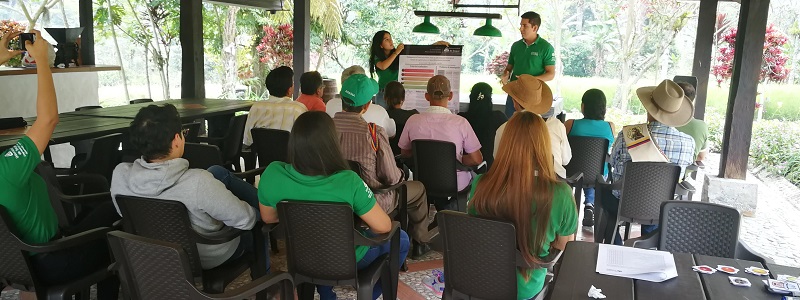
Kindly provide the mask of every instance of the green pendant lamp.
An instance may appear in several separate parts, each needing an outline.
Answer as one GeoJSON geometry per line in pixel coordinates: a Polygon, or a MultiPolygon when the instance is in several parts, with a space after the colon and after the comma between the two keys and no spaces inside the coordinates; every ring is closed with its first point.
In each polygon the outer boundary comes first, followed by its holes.
{"type": "Polygon", "coordinates": [[[486,19],[486,24],[476,29],[473,34],[476,36],[499,37],[503,37],[501,31],[492,25],[492,21],[491,17],[486,19]]]}
{"type": "Polygon", "coordinates": [[[418,33],[439,34],[440,32],[439,28],[430,22],[430,16],[425,15],[427,16],[424,16],[424,21],[420,24],[415,26],[412,31],[418,33]]]}

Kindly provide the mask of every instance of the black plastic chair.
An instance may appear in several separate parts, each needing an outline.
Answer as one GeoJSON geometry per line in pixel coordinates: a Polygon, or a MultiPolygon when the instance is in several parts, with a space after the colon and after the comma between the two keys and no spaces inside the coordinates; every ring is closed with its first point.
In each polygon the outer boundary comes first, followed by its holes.
{"type": "Polygon", "coordinates": [[[41,162],[35,170],[46,183],[50,200],[59,222],[59,227],[63,229],[75,225],[74,221],[76,217],[81,211],[84,205],[92,206],[104,202],[110,202],[112,199],[110,194],[108,181],[103,177],[97,174],[81,174],[66,176],[57,176],[55,171],[50,164],[46,162],[41,162]],[[65,187],[70,190],[78,193],[67,194],[62,191],[65,187]]]}
{"type": "MultiPolygon", "coordinates": [[[[183,158],[189,160],[189,168],[207,169],[212,166],[217,165],[224,166],[220,151],[218,147],[214,145],[191,143],[185,143],[183,158]]],[[[256,169],[244,171],[245,172],[233,172],[238,177],[244,179],[253,179],[257,176],[260,176],[266,167],[264,166],[256,169]]]]}
{"type": "MultiPolygon", "coordinates": [[[[458,186],[457,171],[471,171],[482,172],[485,168],[479,170],[473,167],[464,166],[455,158],[456,150],[455,143],[436,140],[419,139],[412,141],[412,146],[413,160],[414,164],[411,168],[414,173],[415,180],[422,182],[426,189],[428,195],[428,199],[433,202],[438,211],[444,210],[448,202],[448,198],[455,202],[457,210],[462,211],[462,205],[462,202],[466,203],[466,197],[469,190],[469,186],[462,191],[459,191],[458,186]]],[[[463,208],[466,209],[466,204],[463,208]]]]}
{"type": "MultiPolygon", "coordinates": [[[[517,268],[531,268],[517,248],[515,226],[509,222],[493,220],[468,215],[460,212],[442,211],[437,216],[441,232],[444,263],[444,272],[446,276],[444,295],[443,299],[517,299],[517,268]]],[[[551,248],[551,252],[549,256],[543,259],[546,263],[534,266],[534,268],[552,268],[560,257],[562,252],[551,248]]],[[[544,287],[538,295],[542,296],[547,293],[548,282],[553,278],[547,278],[544,287]]]]}
{"type": "Polygon", "coordinates": [[[122,223],[125,232],[163,241],[181,245],[188,256],[191,268],[191,273],[194,278],[202,278],[203,290],[209,293],[222,293],[225,287],[250,267],[252,278],[258,278],[266,273],[265,266],[266,251],[260,229],[260,223],[256,222],[256,226],[251,230],[254,234],[254,242],[256,253],[247,253],[241,257],[209,270],[202,269],[198,252],[197,244],[215,245],[228,242],[240,236],[241,230],[228,227],[212,234],[199,234],[192,227],[187,209],[183,203],[171,200],[165,200],[119,195],[115,195],[116,202],[122,215],[122,223]]]}
{"type": "Polygon", "coordinates": [[[354,228],[354,214],[350,205],[324,202],[290,200],[278,202],[277,208],[282,227],[286,236],[287,258],[288,270],[298,285],[298,298],[302,300],[314,298],[314,285],[326,285],[330,286],[349,285],[354,286],[357,290],[359,300],[372,299],[373,287],[380,278],[382,285],[384,299],[396,299],[399,274],[399,246],[400,240],[399,223],[393,222],[391,232],[373,237],[367,237],[354,228]],[[354,245],[378,246],[391,241],[390,254],[378,258],[367,268],[358,271],[354,251],[354,245]]]}
{"type": "Polygon", "coordinates": [[[184,136],[185,142],[192,143],[197,143],[202,124],[199,122],[193,122],[191,123],[183,124],[182,127],[184,130],[188,130],[184,136]]]}
{"type": "Polygon", "coordinates": [[[288,273],[280,272],[258,278],[237,289],[217,294],[210,294],[199,291],[194,284],[190,260],[188,256],[180,245],[134,235],[118,231],[108,233],[108,239],[113,253],[117,260],[115,267],[119,272],[123,289],[126,295],[133,299],[241,299],[250,297],[273,286],[280,285],[282,293],[282,299],[294,299],[294,287],[292,278],[288,273]]]}
{"type": "Polygon", "coordinates": [[[104,240],[106,233],[112,229],[106,228],[99,228],[66,237],[50,242],[42,244],[30,244],[21,240],[15,226],[11,223],[11,219],[4,207],[0,206],[0,257],[0,290],[7,286],[21,290],[35,292],[38,299],[72,299],[73,295],[80,299],[89,299],[89,291],[91,286],[113,275],[105,268],[101,268],[89,275],[82,278],[76,278],[67,283],[55,286],[48,286],[42,283],[31,268],[30,253],[46,253],[64,250],[99,240],[104,240]]]}
{"type": "Polygon", "coordinates": [[[68,174],[74,174],[87,173],[98,174],[110,181],[114,169],[121,161],[120,145],[122,142],[122,134],[117,133],[100,137],[91,140],[83,141],[91,145],[90,150],[87,155],[76,154],[72,161],[68,174]]]}
{"type": "Polygon", "coordinates": [[[250,149],[254,150],[258,158],[259,165],[265,167],[275,161],[288,162],[288,144],[290,132],[283,130],[264,128],[252,128],[251,131],[253,142],[250,149]]]}
{"type": "Polygon", "coordinates": [[[748,248],[739,238],[740,221],[741,215],[735,208],[717,204],[687,201],[666,201],[661,204],[659,229],[648,236],[634,242],[633,246],[639,248],[654,248],[665,251],[686,253],[758,261],[763,264],[772,262],[772,260],[748,248]]]}
{"type": "MultiPolygon", "coordinates": [[[[372,194],[385,194],[394,191],[396,191],[395,195],[398,205],[396,209],[389,213],[389,216],[400,222],[400,228],[407,232],[408,226],[407,207],[408,203],[407,194],[407,186],[405,185],[406,181],[400,181],[402,182],[392,185],[379,188],[371,188],[372,194]]],[[[361,164],[355,161],[349,160],[348,159],[351,169],[363,178],[363,172],[361,164]]]]}
{"type": "MultiPolygon", "coordinates": [[[[600,219],[595,228],[595,242],[599,242],[605,238],[612,238],[607,243],[612,243],[618,233],[617,226],[624,222],[629,223],[626,227],[624,238],[628,238],[630,230],[630,222],[646,225],[658,225],[661,202],[674,200],[677,185],[680,177],[681,169],[679,165],[671,163],[647,162],[625,162],[625,170],[621,180],[612,184],[607,183],[598,175],[596,186],[603,190],[620,190],[620,196],[617,215],[615,220],[611,220],[602,205],[602,201],[596,201],[596,210],[600,211],[600,219]],[[613,229],[613,234],[609,237],[609,229],[613,229]]],[[[600,192],[595,194],[602,198],[606,193],[600,192]]]]}
{"type": "MultiPolygon", "coordinates": [[[[599,175],[603,176],[604,166],[606,165],[608,156],[608,140],[603,138],[571,136],[567,138],[573,155],[568,165],[565,166],[567,176],[572,176],[581,173],[586,180],[582,180],[577,188],[591,188],[595,186],[594,180],[599,175]]],[[[580,197],[576,197],[576,207],[580,207],[580,197]]]]}
{"type": "Polygon", "coordinates": [[[198,141],[207,143],[219,147],[222,155],[223,165],[233,171],[241,173],[242,169],[240,161],[243,143],[244,129],[248,115],[241,115],[231,118],[227,133],[222,137],[198,137],[198,141]]]}
{"type": "Polygon", "coordinates": [[[154,102],[154,100],[153,99],[143,98],[141,99],[134,99],[129,101],[129,104],[134,104],[147,103],[154,102]]]}

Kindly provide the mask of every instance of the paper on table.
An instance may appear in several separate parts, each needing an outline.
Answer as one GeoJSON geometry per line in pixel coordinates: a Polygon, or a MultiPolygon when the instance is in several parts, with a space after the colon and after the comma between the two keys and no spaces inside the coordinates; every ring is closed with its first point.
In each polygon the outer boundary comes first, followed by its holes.
{"type": "Polygon", "coordinates": [[[673,255],[668,252],[642,249],[604,244],[600,244],[599,248],[596,268],[596,272],[601,274],[643,280],[654,282],[661,282],[678,276],[673,255]]]}

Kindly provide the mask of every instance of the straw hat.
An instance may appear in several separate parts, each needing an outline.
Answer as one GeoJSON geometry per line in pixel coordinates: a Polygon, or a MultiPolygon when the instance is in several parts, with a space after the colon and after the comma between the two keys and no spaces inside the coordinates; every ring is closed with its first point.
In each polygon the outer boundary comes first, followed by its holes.
{"type": "Polygon", "coordinates": [[[540,80],[528,74],[522,74],[517,77],[517,80],[511,82],[503,86],[502,89],[515,101],[526,110],[539,114],[546,113],[551,107],[553,100],[552,92],[547,84],[540,80]]]}
{"type": "Polygon", "coordinates": [[[636,90],[637,95],[643,106],[650,115],[658,121],[666,125],[673,127],[679,127],[685,125],[691,121],[694,113],[694,105],[688,97],[685,97],[683,89],[677,84],[670,80],[664,80],[657,86],[642,87],[636,90]]]}

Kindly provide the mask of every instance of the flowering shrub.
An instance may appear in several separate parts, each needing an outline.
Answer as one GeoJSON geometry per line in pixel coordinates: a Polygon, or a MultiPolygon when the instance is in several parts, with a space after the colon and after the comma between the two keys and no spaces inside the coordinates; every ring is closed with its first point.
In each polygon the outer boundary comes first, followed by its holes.
{"type": "Polygon", "coordinates": [[[267,25],[263,27],[264,35],[256,48],[261,62],[266,64],[268,69],[272,69],[281,66],[291,66],[293,61],[293,27],[289,24],[283,24],[276,27],[267,25]]]}
{"type": "MultiPolygon", "coordinates": [[[[8,32],[25,32],[25,25],[15,21],[11,20],[0,20],[0,36],[4,35],[8,32]]],[[[22,56],[17,56],[10,59],[6,64],[7,66],[14,67],[22,67],[22,56]]],[[[9,49],[14,50],[19,50],[18,43],[19,36],[9,41],[9,49]]]]}
{"type": "Polygon", "coordinates": [[[485,70],[490,73],[496,75],[497,77],[501,77],[508,63],[509,54],[508,50],[496,56],[487,66],[485,70]]]}
{"type": "MultiPolygon", "coordinates": [[[[787,36],[777,29],[771,24],[767,27],[765,37],[763,59],[760,76],[760,81],[784,82],[789,76],[789,70],[786,66],[789,57],[784,53],[784,47],[788,40],[787,36]]],[[[736,40],[737,28],[730,28],[722,37],[722,45],[718,48],[718,52],[716,60],[719,63],[712,67],[712,74],[716,77],[718,85],[732,76],[734,55],[734,49],[736,40]]]]}

